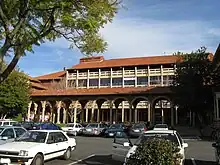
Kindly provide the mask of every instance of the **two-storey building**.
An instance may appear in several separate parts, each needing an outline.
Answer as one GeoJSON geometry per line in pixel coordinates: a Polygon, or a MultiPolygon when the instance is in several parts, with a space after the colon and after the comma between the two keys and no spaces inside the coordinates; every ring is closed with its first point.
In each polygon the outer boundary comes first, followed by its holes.
{"type": "Polygon", "coordinates": [[[174,125],[181,122],[179,116],[187,116],[187,113],[179,115],[177,106],[173,105],[172,91],[170,89],[175,73],[176,64],[180,59],[180,57],[175,55],[171,55],[167,56],[160,56],[129,58],[105,60],[103,56],[97,56],[80,59],[79,64],[75,65],[71,68],[66,68],[62,71],[34,78],[38,80],[48,89],[36,90],[36,89],[32,91],[32,101],[29,106],[28,115],[29,117],[35,115],[36,118],[43,120],[48,120],[60,123],[65,123],[69,121],[96,122],[104,121],[113,122],[138,122],[143,121],[147,122],[160,123],[162,122],[174,125]]]}

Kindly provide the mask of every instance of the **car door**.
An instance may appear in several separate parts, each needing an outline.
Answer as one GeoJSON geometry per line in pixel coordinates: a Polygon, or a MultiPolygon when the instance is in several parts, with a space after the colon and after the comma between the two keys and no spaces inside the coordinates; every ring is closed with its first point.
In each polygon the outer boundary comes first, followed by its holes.
{"type": "Polygon", "coordinates": [[[26,132],[27,132],[25,129],[21,128],[14,128],[15,134],[16,137],[14,138],[19,138],[21,136],[26,132]]]}
{"type": "Polygon", "coordinates": [[[44,158],[46,160],[54,158],[59,156],[58,149],[59,151],[58,146],[58,142],[56,140],[56,133],[54,132],[50,132],[48,135],[48,137],[46,143],[46,148],[43,150],[45,151],[44,158]]]}
{"type": "Polygon", "coordinates": [[[69,146],[68,142],[68,138],[61,132],[57,132],[53,133],[55,134],[55,139],[58,145],[57,155],[58,154],[60,156],[62,156],[66,151],[66,150],[69,146]]]}
{"type": "Polygon", "coordinates": [[[5,142],[11,142],[15,140],[15,133],[13,129],[14,128],[7,128],[2,132],[1,136],[4,140],[5,138],[5,142]]]}
{"type": "Polygon", "coordinates": [[[128,151],[131,147],[131,142],[126,133],[124,132],[116,132],[112,146],[112,159],[122,162],[124,162],[125,157],[128,152],[128,151]]]}

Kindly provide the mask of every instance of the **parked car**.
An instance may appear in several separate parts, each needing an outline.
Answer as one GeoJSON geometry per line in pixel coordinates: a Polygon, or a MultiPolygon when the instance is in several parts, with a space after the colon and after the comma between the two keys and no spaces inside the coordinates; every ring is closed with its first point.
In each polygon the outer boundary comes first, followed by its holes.
{"type": "Polygon", "coordinates": [[[124,131],[125,127],[124,128],[124,124],[112,124],[109,128],[108,127],[104,133],[104,136],[107,137],[114,137],[116,133],[116,132],[120,131],[124,131]]]}
{"type": "Polygon", "coordinates": [[[29,122],[21,122],[19,123],[13,124],[13,126],[20,126],[26,129],[27,130],[31,130],[36,129],[36,128],[39,123],[29,122]]]}
{"type": "Polygon", "coordinates": [[[62,130],[66,132],[67,132],[68,135],[75,135],[76,136],[80,131],[80,130],[84,128],[81,124],[77,123],[68,123],[68,125],[67,123],[65,127],[62,127],[62,130]]]}
{"type": "Polygon", "coordinates": [[[219,139],[217,140],[215,141],[217,142],[212,143],[212,147],[214,148],[215,152],[215,159],[217,164],[220,164],[220,139],[219,139]]]}
{"type": "Polygon", "coordinates": [[[15,121],[14,121],[10,119],[0,119],[0,126],[12,126],[17,123],[19,122],[15,121]]]}
{"type": "Polygon", "coordinates": [[[14,141],[15,139],[20,137],[25,133],[28,131],[24,128],[16,126],[1,126],[0,129],[0,144],[4,144],[5,143],[14,141]]]}
{"type": "Polygon", "coordinates": [[[220,120],[215,120],[212,124],[208,125],[205,125],[202,129],[201,127],[201,131],[200,131],[203,137],[211,137],[211,139],[215,141],[216,140],[220,137],[220,120]]]}
{"type": "Polygon", "coordinates": [[[74,138],[71,138],[64,134],[63,131],[59,130],[33,130],[28,132],[23,136],[17,140],[13,142],[8,143],[1,145],[0,152],[0,165],[1,163],[10,164],[15,164],[36,165],[40,165],[44,164],[44,161],[55,158],[56,157],[61,157],[65,159],[70,159],[71,155],[71,152],[75,149],[76,145],[76,142],[74,138]]]}
{"type": "Polygon", "coordinates": [[[85,135],[101,136],[102,136],[107,128],[108,127],[104,124],[100,123],[92,123],[88,124],[83,130],[82,128],[82,134],[85,135]]]}
{"type": "Polygon", "coordinates": [[[144,132],[148,130],[146,125],[143,123],[136,123],[138,124],[133,124],[133,125],[129,130],[129,136],[132,137],[138,137],[144,132]]]}
{"type": "Polygon", "coordinates": [[[47,122],[43,122],[45,123],[36,123],[36,125],[32,128],[35,130],[62,130],[61,127],[60,127],[53,123],[47,122]]]}
{"type": "Polygon", "coordinates": [[[177,144],[180,149],[180,151],[179,151],[182,156],[181,163],[181,165],[184,165],[185,157],[185,148],[188,147],[188,144],[183,141],[183,140],[177,131],[173,130],[149,130],[151,131],[147,131],[140,136],[134,144],[133,144],[127,136],[125,132],[117,132],[112,146],[112,159],[119,161],[124,162],[124,165],[126,164],[126,160],[133,154],[134,154],[136,149],[137,149],[138,145],[144,142],[153,138],[160,138],[168,140],[177,144]]]}

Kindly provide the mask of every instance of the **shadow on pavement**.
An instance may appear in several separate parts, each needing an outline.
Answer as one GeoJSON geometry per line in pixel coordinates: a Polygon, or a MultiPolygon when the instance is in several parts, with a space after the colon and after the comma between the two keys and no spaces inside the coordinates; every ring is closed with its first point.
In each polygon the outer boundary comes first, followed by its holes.
{"type": "Polygon", "coordinates": [[[195,160],[196,164],[199,165],[216,165],[216,162],[211,161],[199,160],[195,160]]]}
{"type": "Polygon", "coordinates": [[[93,157],[89,158],[77,163],[77,165],[120,165],[123,163],[112,160],[111,155],[96,155],[93,157]]]}

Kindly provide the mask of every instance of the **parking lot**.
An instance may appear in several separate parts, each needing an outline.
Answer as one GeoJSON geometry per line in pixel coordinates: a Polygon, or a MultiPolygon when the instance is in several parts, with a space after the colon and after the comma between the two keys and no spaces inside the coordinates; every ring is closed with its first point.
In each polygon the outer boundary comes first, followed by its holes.
{"type": "MultiPolygon", "coordinates": [[[[77,146],[76,150],[72,153],[72,157],[71,160],[67,161],[57,159],[49,161],[44,164],[49,165],[120,165],[121,163],[111,160],[111,151],[112,143],[113,139],[109,138],[93,137],[82,137],[79,136],[75,137],[77,141],[77,146]]],[[[214,151],[212,147],[211,146],[212,142],[208,141],[198,140],[192,140],[188,139],[186,142],[190,145],[189,146],[186,151],[186,165],[213,165],[215,164],[214,159],[214,151]]]]}

